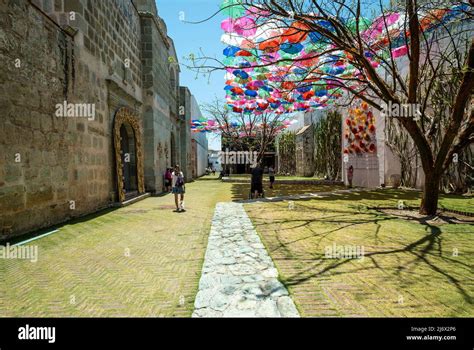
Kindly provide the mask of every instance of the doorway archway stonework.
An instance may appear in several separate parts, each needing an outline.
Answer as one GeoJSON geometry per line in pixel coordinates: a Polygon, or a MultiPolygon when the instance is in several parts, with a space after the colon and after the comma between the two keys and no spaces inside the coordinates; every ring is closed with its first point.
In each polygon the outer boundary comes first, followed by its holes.
{"type": "Polygon", "coordinates": [[[115,167],[118,198],[119,202],[124,202],[126,198],[123,179],[123,161],[121,151],[121,139],[120,130],[123,124],[129,124],[132,128],[134,133],[136,156],[137,177],[138,193],[142,195],[145,191],[144,180],[144,160],[141,126],[138,116],[128,108],[122,107],[115,114],[113,130],[115,161],[115,167]]]}

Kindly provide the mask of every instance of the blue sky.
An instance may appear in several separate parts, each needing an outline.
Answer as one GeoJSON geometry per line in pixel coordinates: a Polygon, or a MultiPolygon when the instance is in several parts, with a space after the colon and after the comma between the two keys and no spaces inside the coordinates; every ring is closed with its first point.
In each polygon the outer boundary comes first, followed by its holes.
{"type": "Polygon", "coordinates": [[[223,55],[222,52],[225,47],[220,41],[220,38],[223,33],[220,27],[220,23],[224,19],[224,15],[220,14],[209,20],[199,24],[186,23],[180,20],[181,11],[185,17],[185,21],[193,22],[202,21],[218,11],[222,0],[156,0],[159,15],[164,19],[167,25],[169,36],[173,39],[181,65],[180,85],[188,87],[195,96],[199,104],[213,101],[215,95],[221,98],[225,97],[224,89],[224,71],[216,71],[211,75],[211,79],[208,83],[208,77],[199,76],[196,80],[196,73],[184,67],[183,63],[186,63],[183,57],[193,53],[198,56],[201,49],[203,50],[205,55],[222,59],[223,55]]]}
{"type": "MultiPolygon", "coordinates": [[[[210,76],[196,76],[196,72],[191,71],[182,64],[187,62],[182,58],[192,53],[197,56],[215,57],[222,60],[225,46],[220,40],[223,33],[219,25],[226,16],[220,13],[209,20],[205,21],[219,10],[222,0],[156,0],[159,16],[163,18],[166,23],[169,36],[173,39],[181,65],[180,85],[188,87],[200,105],[212,102],[216,96],[221,99],[225,98],[224,87],[224,71],[216,71],[210,76]],[[187,22],[200,22],[204,22],[198,24],[186,23],[187,22]],[[184,14],[184,22],[179,18],[184,14]]],[[[219,138],[214,134],[207,134],[213,149],[220,148],[219,138]]],[[[373,2],[366,0],[364,8],[367,14],[378,7],[378,1],[373,2]]],[[[382,0],[385,5],[389,0],[382,0]]]]}
{"type": "MultiPolygon", "coordinates": [[[[220,98],[225,98],[224,87],[224,71],[216,71],[209,77],[198,76],[196,80],[196,73],[185,67],[182,63],[186,63],[183,57],[193,53],[198,56],[201,49],[206,56],[222,59],[225,45],[220,42],[220,38],[223,33],[220,27],[221,21],[225,18],[223,14],[219,14],[211,19],[199,24],[194,24],[186,23],[180,20],[180,15],[184,13],[185,21],[192,22],[197,22],[202,21],[208,18],[218,11],[222,0],[156,0],[159,15],[163,18],[167,25],[168,35],[173,39],[181,65],[180,85],[188,87],[197,100],[198,104],[209,103],[213,101],[216,96],[220,98]]],[[[207,134],[210,149],[220,149],[220,137],[216,134],[207,134]]]]}

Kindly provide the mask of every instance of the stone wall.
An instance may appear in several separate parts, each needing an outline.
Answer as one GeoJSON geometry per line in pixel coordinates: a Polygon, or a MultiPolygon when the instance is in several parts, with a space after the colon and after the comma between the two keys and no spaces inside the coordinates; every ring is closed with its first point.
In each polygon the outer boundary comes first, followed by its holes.
{"type": "Polygon", "coordinates": [[[311,124],[304,127],[296,133],[296,139],[296,175],[310,177],[314,176],[314,128],[311,124]]]}
{"type": "Polygon", "coordinates": [[[179,116],[179,66],[172,40],[168,37],[165,23],[159,18],[154,0],[0,0],[0,60],[6,64],[0,65],[0,104],[2,108],[0,127],[0,240],[49,226],[105,208],[118,200],[118,185],[113,133],[114,119],[118,110],[124,108],[137,117],[143,145],[146,190],[155,193],[162,191],[163,174],[166,167],[183,159],[190,164],[190,137],[183,141],[189,131],[189,124],[179,116]],[[95,114],[93,118],[56,116],[57,105],[65,103],[93,105],[95,114]]]}
{"type": "Polygon", "coordinates": [[[89,169],[85,168],[83,172],[76,171],[68,165],[77,157],[71,157],[69,146],[74,142],[90,145],[92,138],[82,134],[77,135],[73,130],[82,130],[84,125],[77,121],[53,118],[55,110],[52,101],[60,102],[67,98],[70,87],[68,71],[70,67],[69,58],[72,51],[72,39],[25,2],[19,2],[8,5],[4,2],[0,3],[0,21],[3,25],[0,34],[0,60],[5,63],[0,66],[0,103],[2,112],[0,130],[0,238],[19,231],[28,230],[33,223],[52,223],[62,216],[69,215],[68,200],[75,197],[81,192],[80,179],[89,176],[89,169]],[[67,184],[70,181],[74,184],[69,190],[67,184]]]}
{"type": "Polygon", "coordinates": [[[193,172],[192,169],[192,147],[190,142],[192,137],[191,132],[190,125],[192,117],[191,106],[191,98],[192,96],[190,90],[186,87],[180,87],[180,96],[179,105],[181,109],[180,117],[181,127],[180,143],[181,151],[180,163],[184,173],[186,181],[191,181],[193,172]]]}
{"type": "Polygon", "coordinates": [[[0,59],[7,64],[0,65],[0,103],[2,107],[2,119],[0,126],[0,238],[10,237],[90,213],[107,206],[116,199],[112,137],[113,118],[118,107],[126,106],[141,111],[141,65],[139,52],[140,30],[138,13],[130,1],[31,1],[0,1],[0,59]],[[91,104],[95,109],[95,118],[73,117],[60,117],[56,116],[57,104],[70,103],[91,104]],[[74,10],[74,20],[70,15],[74,10]]]}
{"type": "Polygon", "coordinates": [[[179,70],[177,58],[171,40],[166,33],[166,27],[163,21],[154,13],[155,9],[139,5],[141,21],[144,106],[143,114],[144,118],[145,153],[145,180],[146,190],[155,193],[160,193],[163,188],[163,175],[166,169],[178,161],[178,157],[180,153],[179,142],[178,107],[179,81],[179,70]]]}

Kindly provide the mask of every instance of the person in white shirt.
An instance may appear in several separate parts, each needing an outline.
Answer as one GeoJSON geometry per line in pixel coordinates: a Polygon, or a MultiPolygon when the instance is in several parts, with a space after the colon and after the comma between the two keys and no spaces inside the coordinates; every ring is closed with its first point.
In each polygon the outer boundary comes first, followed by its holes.
{"type": "Polygon", "coordinates": [[[172,174],[172,193],[174,194],[176,207],[176,212],[181,212],[185,211],[184,208],[184,196],[185,190],[184,175],[182,171],[180,171],[180,166],[176,165],[174,170],[172,174]],[[180,196],[180,200],[178,200],[179,195],[180,196]]]}

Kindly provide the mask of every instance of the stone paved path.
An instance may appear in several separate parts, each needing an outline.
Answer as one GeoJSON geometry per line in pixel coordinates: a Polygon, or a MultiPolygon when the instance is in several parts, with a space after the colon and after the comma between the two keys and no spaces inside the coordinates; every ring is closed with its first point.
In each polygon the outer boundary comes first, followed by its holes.
{"type": "Polygon", "coordinates": [[[192,317],[299,317],[298,312],[284,285],[277,279],[278,273],[273,263],[255,230],[241,203],[217,203],[214,215],[197,296],[195,300],[195,310],[192,317]]]}

